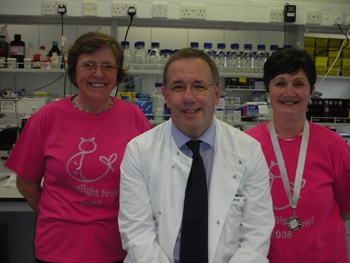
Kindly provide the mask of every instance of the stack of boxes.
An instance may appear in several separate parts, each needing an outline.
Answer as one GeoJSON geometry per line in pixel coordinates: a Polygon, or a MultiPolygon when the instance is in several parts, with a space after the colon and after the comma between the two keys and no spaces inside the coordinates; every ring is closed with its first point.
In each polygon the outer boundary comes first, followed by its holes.
{"type": "Polygon", "coordinates": [[[329,71],[328,75],[333,76],[350,76],[350,45],[344,48],[337,60],[336,59],[342,44],[343,39],[329,38],[304,37],[304,49],[309,55],[315,59],[315,62],[317,71],[317,75],[325,75],[330,66],[334,63],[333,68],[329,71]]]}

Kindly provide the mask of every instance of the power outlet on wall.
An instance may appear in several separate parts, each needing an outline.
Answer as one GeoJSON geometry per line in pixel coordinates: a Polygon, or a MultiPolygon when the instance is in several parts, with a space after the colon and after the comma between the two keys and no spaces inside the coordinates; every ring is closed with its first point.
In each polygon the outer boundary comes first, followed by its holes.
{"type": "Polygon", "coordinates": [[[98,1],[96,0],[83,0],[82,5],[82,15],[85,16],[98,16],[98,1]]]}
{"type": "Polygon", "coordinates": [[[320,25],[321,23],[321,11],[319,10],[306,10],[306,24],[311,24],[320,25]]]}
{"type": "Polygon", "coordinates": [[[333,13],[333,25],[338,25],[336,24],[343,25],[349,25],[350,21],[350,13],[343,11],[338,10],[334,10],[333,13]]]}
{"type": "Polygon", "coordinates": [[[152,10],[153,14],[153,17],[156,18],[167,18],[168,9],[168,5],[167,3],[155,2],[154,1],[152,10]]]}
{"type": "Polygon", "coordinates": [[[284,21],[284,10],[282,9],[275,8],[271,8],[269,11],[269,22],[271,22],[276,23],[274,22],[283,23],[284,21]]]}
{"type": "Polygon", "coordinates": [[[58,0],[60,1],[42,1],[42,15],[60,15],[58,11],[59,4],[60,5],[65,5],[67,11],[66,16],[68,12],[68,1],[62,0],[58,0]]]}
{"type": "MultiPolygon", "coordinates": [[[[129,17],[128,11],[129,7],[133,7],[137,10],[137,3],[135,2],[113,2],[112,5],[112,16],[115,17],[129,17]]],[[[136,13],[135,17],[136,15],[137,17],[137,12],[136,13]]]]}
{"type": "Polygon", "coordinates": [[[206,18],[206,5],[204,4],[181,4],[181,18],[184,19],[198,19],[205,20],[206,18]]]}

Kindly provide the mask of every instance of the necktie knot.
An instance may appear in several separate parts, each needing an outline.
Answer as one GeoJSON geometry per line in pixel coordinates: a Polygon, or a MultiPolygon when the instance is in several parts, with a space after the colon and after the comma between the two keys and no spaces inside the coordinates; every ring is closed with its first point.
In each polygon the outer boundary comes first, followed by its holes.
{"type": "Polygon", "coordinates": [[[199,140],[191,140],[186,143],[186,144],[192,152],[194,154],[199,154],[200,144],[203,141],[199,140]]]}

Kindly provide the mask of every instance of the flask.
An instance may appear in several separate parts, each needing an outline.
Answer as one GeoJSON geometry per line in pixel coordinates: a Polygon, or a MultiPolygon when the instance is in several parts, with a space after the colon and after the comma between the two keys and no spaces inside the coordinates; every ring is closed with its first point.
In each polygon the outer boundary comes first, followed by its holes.
{"type": "Polygon", "coordinates": [[[212,43],[207,42],[205,43],[204,44],[204,51],[214,62],[215,58],[215,55],[213,50],[212,49],[212,43]]]}
{"type": "Polygon", "coordinates": [[[51,56],[50,55],[51,64],[51,68],[54,69],[59,69],[60,67],[60,61],[58,56],[56,52],[53,52],[51,56]]]}
{"type": "Polygon", "coordinates": [[[42,61],[45,60],[47,60],[47,54],[45,46],[41,45],[43,46],[40,46],[40,50],[39,51],[40,57],[42,61]]]}
{"type": "Polygon", "coordinates": [[[148,68],[152,70],[155,70],[157,67],[159,63],[160,57],[160,43],[158,42],[152,42],[151,45],[151,49],[150,49],[147,57],[148,61],[148,68]]]}
{"type": "Polygon", "coordinates": [[[129,41],[122,41],[121,44],[123,48],[124,60],[124,67],[128,69],[131,69],[132,67],[132,56],[129,46],[129,41]]]}
{"type": "Polygon", "coordinates": [[[265,49],[266,46],[262,44],[259,44],[257,47],[257,52],[255,62],[255,67],[257,70],[257,71],[262,73],[263,72],[263,68],[266,61],[268,57],[268,55],[265,49]]]}
{"type": "Polygon", "coordinates": [[[7,66],[6,61],[9,55],[9,45],[6,41],[6,36],[4,35],[0,35],[0,68],[6,68],[7,66]]]}
{"type": "Polygon", "coordinates": [[[190,48],[197,50],[198,50],[199,47],[199,43],[197,42],[191,42],[190,44],[190,48]]]}
{"type": "Polygon", "coordinates": [[[255,70],[255,58],[254,54],[252,50],[252,44],[245,44],[244,47],[244,51],[242,55],[242,71],[245,72],[253,73],[255,70]]]}
{"type": "Polygon", "coordinates": [[[227,66],[231,72],[241,72],[241,55],[239,49],[239,45],[238,43],[235,43],[231,44],[231,50],[228,55],[227,62],[227,66]]]}
{"type": "Polygon", "coordinates": [[[143,41],[137,41],[135,44],[135,50],[133,54],[133,68],[136,69],[145,69],[146,59],[146,52],[144,48],[145,44],[145,42],[143,41]]]}
{"type": "Polygon", "coordinates": [[[18,68],[24,68],[25,47],[25,42],[21,40],[21,35],[19,34],[15,34],[14,37],[14,41],[13,39],[10,43],[10,56],[11,58],[15,58],[17,63],[18,63],[18,68]]]}
{"type": "Polygon", "coordinates": [[[228,69],[226,67],[227,65],[227,54],[225,50],[226,48],[226,44],[224,43],[218,43],[217,46],[216,59],[215,61],[218,68],[219,72],[224,72],[228,69]]]}
{"type": "Polygon", "coordinates": [[[157,82],[156,81],[154,90],[151,96],[152,106],[152,113],[154,117],[154,120],[163,120],[164,114],[164,109],[165,101],[163,96],[161,92],[162,83],[157,82]]]}

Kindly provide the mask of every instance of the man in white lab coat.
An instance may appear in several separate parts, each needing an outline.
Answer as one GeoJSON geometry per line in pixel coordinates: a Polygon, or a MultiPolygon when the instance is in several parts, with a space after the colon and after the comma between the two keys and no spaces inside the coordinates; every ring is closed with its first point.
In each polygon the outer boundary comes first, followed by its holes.
{"type": "MultiPolygon", "coordinates": [[[[164,69],[162,93],[171,112],[170,120],[141,135],[129,142],[121,167],[120,204],[119,225],[123,246],[129,254],[124,262],[145,263],[185,262],[180,256],[181,248],[181,233],[186,187],[192,163],[191,150],[185,145],[188,140],[201,140],[200,153],[204,161],[208,195],[208,230],[207,251],[208,259],[204,262],[217,263],[237,262],[242,263],[268,263],[266,256],[269,248],[271,232],[274,226],[274,219],[269,186],[267,165],[259,143],[244,133],[222,122],[214,117],[215,106],[218,105],[221,93],[218,71],[213,61],[201,51],[186,48],[176,52],[169,60],[164,69]]],[[[193,263],[205,263],[201,260],[192,260],[193,263]]]]}

